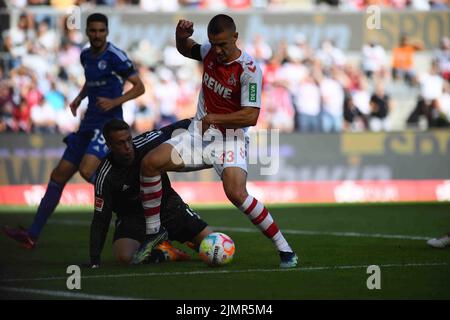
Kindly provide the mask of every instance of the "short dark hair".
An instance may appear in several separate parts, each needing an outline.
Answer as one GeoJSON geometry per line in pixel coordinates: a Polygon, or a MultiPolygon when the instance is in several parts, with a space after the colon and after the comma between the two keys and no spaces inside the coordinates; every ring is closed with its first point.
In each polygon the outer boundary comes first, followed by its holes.
{"type": "Polygon", "coordinates": [[[207,30],[208,34],[211,34],[216,35],[225,31],[228,31],[233,33],[236,32],[236,26],[233,19],[229,16],[224,14],[218,14],[211,19],[208,25],[207,30]]]}
{"type": "Polygon", "coordinates": [[[108,20],[107,16],[101,13],[92,13],[94,14],[90,14],[87,18],[87,21],[86,26],[88,27],[91,22],[101,22],[105,23],[105,24],[108,29],[108,20]]]}
{"type": "Polygon", "coordinates": [[[111,132],[119,131],[124,130],[130,130],[130,126],[124,121],[119,119],[113,119],[109,121],[103,126],[103,135],[106,141],[110,143],[110,136],[111,132]]]}

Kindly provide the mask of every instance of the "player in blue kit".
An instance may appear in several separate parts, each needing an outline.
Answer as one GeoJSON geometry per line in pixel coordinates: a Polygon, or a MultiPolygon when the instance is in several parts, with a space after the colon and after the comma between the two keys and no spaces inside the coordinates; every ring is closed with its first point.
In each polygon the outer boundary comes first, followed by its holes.
{"type": "Polygon", "coordinates": [[[46,192],[40,203],[32,224],[28,229],[21,228],[3,227],[4,233],[20,243],[26,248],[31,249],[35,247],[38,238],[49,217],[53,212],[58,204],[65,185],[78,170],[87,182],[94,183],[96,169],[107,152],[107,148],[102,133],[103,124],[114,118],[123,119],[122,104],[141,95],[145,92],[144,86],[133,64],[124,52],[107,41],[108,31],[108,18],[104,15],[97,12],[88,16],[86,24],[86,33],[91,46],[81,51],[80,60],[85,72],[85,83],[78,95],[69,105],[74,116],[82,100],[88,96],[88,107],[77,132],[69,134],[64,140],[67,146],[62,158],[56,168],[52,171],[46,192]],[[125,80],[130,81],[133,87],[123,94],[123,84],[125,80]]]}

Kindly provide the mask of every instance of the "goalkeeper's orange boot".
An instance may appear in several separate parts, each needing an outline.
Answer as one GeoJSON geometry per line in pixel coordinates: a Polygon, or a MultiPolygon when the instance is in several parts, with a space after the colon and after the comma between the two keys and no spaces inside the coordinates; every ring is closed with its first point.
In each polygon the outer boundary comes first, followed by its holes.
{"type": "Polygon", "coordinates": [[[168,241],[164,241],[157,245],[155,249],[159,250],[163,252],[166,258],[166,261],[186,261],[191,259],[191,257],[186,253],[179,249],[175,247],[168,241]]]}

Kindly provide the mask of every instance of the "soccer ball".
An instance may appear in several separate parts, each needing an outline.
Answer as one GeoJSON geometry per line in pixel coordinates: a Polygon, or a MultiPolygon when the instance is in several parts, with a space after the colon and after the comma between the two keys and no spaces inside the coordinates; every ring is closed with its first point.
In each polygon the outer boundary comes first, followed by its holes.
{"type": "Polygon", "coordinates": [[[210,266],[218,266],[227,264],[231,262],[233,258],[235,250],[235,246],[233,240],[227,235],[223,233],[216,232],[210,234],[203,239],[200,245],[199,254],[202,260],[210,266]]]}

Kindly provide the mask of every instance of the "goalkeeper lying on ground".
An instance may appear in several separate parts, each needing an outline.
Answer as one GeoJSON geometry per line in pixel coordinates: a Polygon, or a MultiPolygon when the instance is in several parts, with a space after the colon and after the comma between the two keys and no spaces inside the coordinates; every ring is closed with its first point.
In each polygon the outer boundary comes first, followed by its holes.
{"type": "Polygon", "coordinates": [[[185,129],[190,125],[190,120],[183,120],[158,130],[150,131],[133,138],[129,127],[125,121],[114,119],[104,125],[103,134],[110,151],[108,155],[99,166],[95,185],[95,211],[91,225],[90,240],[90,267],[98,267],[100,263],[100,257],[108,231],[113,211],[117,214],[113,244],[113,249],[116,260],[125,264],[145,262],[157,262],[163,260],[186,260],[190,258],[187,254],[173,247],[168,240],[175,240],[181,243],[190,242],[191,247],[197,249],[200,243],[212,230],[180,197],[172,188],[168,176],[164,175],[160,183],[162,195],[161,206],[161,222],[166,231],[153,240],[153,244],[146,250],[141,250],[141,244],[145,238],[146,224],[140,196],[140,181],[139,176],[141,160],[145,154],[163,142],[171,138],[172,132],[178,129],[185,129]]]}

